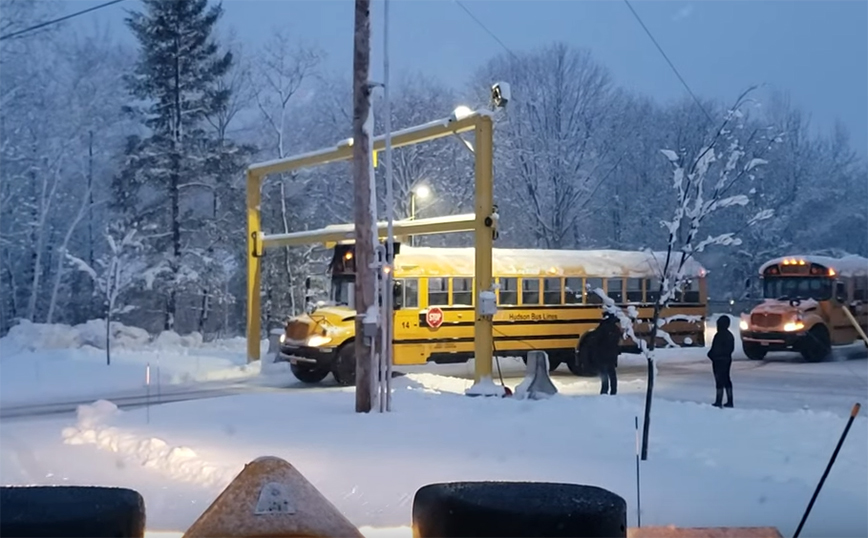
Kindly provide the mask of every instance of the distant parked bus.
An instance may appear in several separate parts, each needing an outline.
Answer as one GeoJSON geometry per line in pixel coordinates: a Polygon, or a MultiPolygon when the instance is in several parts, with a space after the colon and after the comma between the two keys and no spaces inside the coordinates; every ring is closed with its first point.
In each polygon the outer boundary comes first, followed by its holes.
{"type": "MultiPolygon", "coordinates": [[[[593,373],[587,365],[577,363],[575,350],[580,337],[597,326],[602,316],[601,297],[586,290],[586,286],[603,289],[618,305],[635,304],[644,323],[635,327],[639,336],[649,336],[648,325],[659,288],[658,273],[663,259],[644,252],[493,249],[493,265],[498,311],[493,320],[495,355],[526,357],[527,351],[537,349],[547,351],[552,369],[565,362],[576,376],[593,373]]],[[[473,357],[476,286],[474,282],[475,253],[473,248],[441,248],[407,247],[402,245],[394,263],[394,365],[465,362],[473,357]]],[[[303,382],[317,383],[331,373],[341,385],[354,384],[355,367],[353,347],[355,310],[353,297],[355,274],[354,245],[336,245],[330,267],[331,291],[329,300],[310,313],[290,319],[281,338],[278,360],[290,361],[293,373],[303,382]]],[[[683,315],[684,321],[673,321],[665,327],[677,345],[704,346],[704,322],[706,314],[705,269],[693,261],[687,267],[689,279],[663,316],[683,315]]],[[[622,345],[632,347],[626,339],[622,345]]]]}
{"type": "Polygon", "coordinates": [[[807,361],[816,362],[829,358],[833,345],[848,345],[861,338],[868,345],[865,334],[868,326],[868,259],[856,256],[837,258],[813,256],[788,256],[768,261],[759,269],[764,301],[740,319],[741,337],[745,354],[752,360],[763,360],[770,351],[798,351],[807,361]]]}

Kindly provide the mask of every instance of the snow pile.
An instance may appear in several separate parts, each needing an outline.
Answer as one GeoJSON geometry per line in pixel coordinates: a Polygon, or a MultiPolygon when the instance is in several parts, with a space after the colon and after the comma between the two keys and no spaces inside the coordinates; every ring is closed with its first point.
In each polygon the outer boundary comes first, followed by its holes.
{"type": "MultiPolygon", "coordinates": [[[[35,351],[47,349],[73,349],[89,346],[105,350],[106,327],[105,320],[90,320],[86,323],[73,326],[61,324],[40,324],[23,320],[9,330],[8,334],[0,340],[0,348],[4,354],[19,351],[35,351]]],[[[118,322],[112,322],[111,327],[112,346],[131,349],[144,347],[149,341],[151,336],[145,330],[124,325],[118,322]]]]}
{"type": "MultiPolygon", "coordinates": [[[[0,340],[0,393],[3,406],[103,398],[112,398],[133,393],[144,394],[148,368],[152,385],[181,384],[238,380],[256,377],[262,372],[259,362],[248,364],[246,340],[242,338],[204,342],[199,334],[180,336],[173,332],[163,332],[152,341],[148,333],[141,329],[112,322],[112,352],[109,366],[104,348],[105,325],[103,320],[93,320],[77,326],[38,324],[23,322],[11,329],[8,335],[0,340]]],[[[260,344],[261,357],[267,357],[268,341],[260,344]]]]}
{"type": "Polygon", "coordinates": [[[226,486],[239,470],[209,464],[201,459],[193,449],[183,446],[171,446],[161,439],[153,437],[141,437],[132,432],[122,430],[111,425],[123,412],[110,402],[101,400],[89,405],[78,406],[78,425],[63,429],[62,434],[65,443],[71,445],[80,445],[93,444],[101,449],[120,454],[126,462],[155,470],[172,479],[208,486],[226,486]]]}

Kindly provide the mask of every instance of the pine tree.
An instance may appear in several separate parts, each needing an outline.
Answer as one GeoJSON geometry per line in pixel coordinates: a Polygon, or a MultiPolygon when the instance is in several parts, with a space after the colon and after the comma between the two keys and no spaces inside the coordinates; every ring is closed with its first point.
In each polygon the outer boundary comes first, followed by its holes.
{"type": "Polygon", "coordinates": [[[196,269],[198,253],[213,246],[208,232],[200,227],[202,219],[213,218],[211,210],[222,175],[214,175],[215,162],[226,163],[225,153],[236,151],[230,142],[216,142],[214,132],[208,129],[207,118],[225,110],[231,91],[220,83],[232,65],[232,52],[222,52],[211,35],[223,12],[221,4],[208,6],[208,0],[143,0],[143,12],[134,12],[125,20],[139,42],[139,58],[133,75],[126,80],[135,104],[125,109],[137,117],[147,133],[143,136],[131,138],[127,146],[124,168],[114,182],[114,207],[125,214],[126,220],[151,234],[151,255],[159,258],[168,268],[167,277],[157,284],[165,296],[165,330],[174,329],[179,310],[179,295],[188,290],[199,290],[200,273],[196,269]]]}

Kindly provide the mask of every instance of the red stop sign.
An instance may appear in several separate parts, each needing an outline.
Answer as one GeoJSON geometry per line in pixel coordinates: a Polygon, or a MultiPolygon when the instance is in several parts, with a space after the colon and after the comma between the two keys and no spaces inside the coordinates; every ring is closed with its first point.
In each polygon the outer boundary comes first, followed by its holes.
{"type": "Polygon", "coordinates": [[[443,320],[444,316],[443,312],[440,308],[435,307],[428,309],[426,316],[426,322],[430,328],[437,328],[442,325],[443,320]]]}

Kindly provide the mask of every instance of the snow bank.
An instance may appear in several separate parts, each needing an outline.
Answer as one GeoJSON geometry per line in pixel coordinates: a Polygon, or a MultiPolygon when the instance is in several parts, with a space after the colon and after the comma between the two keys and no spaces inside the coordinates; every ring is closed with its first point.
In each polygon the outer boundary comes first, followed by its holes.
{"type": "MultiPolygon", "coordinates": [[[[112,323],[112,342],[111,365],[107,364],[104,347],[105,325],[104,320],[92,320],[78,326],[38,324],[23,322],[13,327],[7,336],[0,340],[0,393],[3,405],[17,405],[54,402],[88,398],[108,398],[136,391],[143,394],[146,384],[146,370],[150,367],[150,382],[154,385],[238,380],[257,376],[262,372],[260,363],[247,364],[246,341],[243,337],[204,343],[200,334],[181,336],[173,332],[163,332],[153,339],[142,329],[112,323]]],[[[262,341],[261,357],[267,357],[268,341],[262,341]]]]}
{"type": "Polygon", "coordinates": [[[78,422],[76,426],[65,428],[62,433],[64,443],[73,445],[93,444],[100,448],[122,455],[123,461],[155,470],[172,479],[208,486],[213,485],[221,486],[227,484],[237,473],[236,469],[212,465],[201,460],[195,451],[186,446],[171,446],[163,440],[155,437],[144,437],[132,432],[121,430],[110,425],[122,412],[111,402],[101,400],[89,405],[83,405],[78,408],[78,422]]]}

